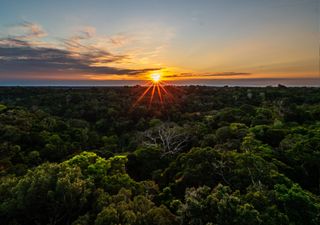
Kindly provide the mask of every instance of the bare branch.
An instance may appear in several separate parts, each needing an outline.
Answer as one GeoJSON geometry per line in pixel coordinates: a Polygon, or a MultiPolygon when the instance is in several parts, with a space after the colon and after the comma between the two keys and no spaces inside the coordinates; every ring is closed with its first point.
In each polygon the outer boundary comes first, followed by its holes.
{"type": "Polygon", "coordinates": [[[183,149],[190,138],[190,136],[186,128],[177,125],[172,123],[165,123],[158,126],[148,130],[143,133],[144,140],[143,143],[146,146],[159,146],[162,152],[162,156],[169,154],[175,154],[183,149]]]}

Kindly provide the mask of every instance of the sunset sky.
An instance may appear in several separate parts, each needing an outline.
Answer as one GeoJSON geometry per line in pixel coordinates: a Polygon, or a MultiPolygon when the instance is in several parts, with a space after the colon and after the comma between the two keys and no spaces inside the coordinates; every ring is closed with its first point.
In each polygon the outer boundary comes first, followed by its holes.
{"type": "Polygon", "coordinates": [[[135,0],[80,0],[60,1],[32,0],[28,1],[8,0],[0,0],[0,85],[109,85],[134,84],[147,79],[154,73],[159,73],[165,81],[181,84],[205,84],[212,85],[235,84],[243,85],[257,82],[267,86],[278,82],[301,85],[320,85],[319,66],[319,0],[135,0]]]}

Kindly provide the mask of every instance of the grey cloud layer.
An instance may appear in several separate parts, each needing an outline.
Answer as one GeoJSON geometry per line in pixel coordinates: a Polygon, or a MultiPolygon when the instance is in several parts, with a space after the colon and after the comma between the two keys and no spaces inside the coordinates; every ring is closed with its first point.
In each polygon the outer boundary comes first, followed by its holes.
{"type": "Polygon", "coordinates": [[[119,68],[111,66],[95,66],[92,64],[102,63],[106,64],[107,63],[120,62],[127,56],[123,55],[115,55],[107,51],[79,43],[79,39],[84,38],[90,38],[90,33],[83,33],[79,36],[68,39],[61,39],[62,43],[62,47],[58,46],[50,47],[46,47],[39,44],[35,44],[34,40],[43,37],[45,33],[40,26],[25,21],[21,26],[26,29],[26,34],[22,35],[11,36],[4,38],[0,38],[0,76],[7,75],[13,73],[17,73],[21,74],[26,73],[35,73],[39,72],[46,73],[80,74],[101,75],[132,75],[132,76],[158,69],[158,68],[135,69],[119,68]]]}
{"type": "Polygon", "coordinates": [[[37,71],[46,72],[56,72],[92,74],[97,74],[104,75],[102,74],[135,75],[152,70],[156,70],[154,68],[137,70],[129,69],[122,69],[113,67],[101,66],[91,66],[92,63],[101,62],[113,62],[118,61],[120,57],[111,55],[106,53],[107,58],[103,60],[99,60],[98,57],[104,54],[103,52],[97,53],[97,52],[82,54],[79,56],[73,56],[72,52],[65,50],[57,49],[53,48],[35,47],[24,45],[26,46],[0,46],[0,72],[33,72],[37,71]]]}
{"type": "Polygon", "coordinates": [[[219,72],[217,73],[203,74],[185,73],[178,74],[174,75],[166,75],[167,78],[172,78],[177,77],[184,78],[197,77],[201,76],[202,77],[218,77],[233,76],[250,75],[251,75],[251,73],[243,72],[219,72]]]}

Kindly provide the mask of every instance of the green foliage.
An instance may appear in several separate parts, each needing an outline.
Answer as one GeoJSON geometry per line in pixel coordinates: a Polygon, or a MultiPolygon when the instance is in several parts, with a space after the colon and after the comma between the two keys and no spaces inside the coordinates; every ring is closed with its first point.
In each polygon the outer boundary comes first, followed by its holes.
{"type": "Polygon", "coordinates": [[[219,184],[212,191],[207,187],[191,188],[186,190],[185,201],[180,207],[178,213],[183,224],[225,224],[229,225],[234,224],[261,224],[265,225],[278,224],[318,224],[320,211],[319,204],[319,199],[303,191],[298,185],[294,185],[289,189],[283,185],[275,185],[275,189],[269,192],[263,189],[257,190],[252,190],[245,195],[241,195],[239,191],[232,191],[230,187],[219,184]],[[308,212],[303,215],[301,218],[301,212],[308,212]]]}
{"type": "Polygon", "coordinates": [[[131,179],[127,173],[126,175],[125,166],[127,160],[126,156],[115,156],[108,159],[107,160],[98,156],[92,152],[83,152],[80,154],[75,156],[69,160],[63,163],[72,166],[76,166],[80,168],[82,172],[86,179],[92,180],[98,185],[102,187],[106,190],[111,193],[116,193],[123,187],[137,191],[141,187],[139,187],[138,183],[131,179]]]}
{"type": "Polygon", "coordinates": [[[88,177],[92,177],[94,179],[100,179],[107,174],[108,171],[111,167],[110,161],[108,161],[102,158],[97,156],[95,153],[91,152],[83,152],[80,154],[75,156],[69,160],[68,160],[64,163],[67,164],[71,166],[75,166],[79,167],[84,175],[88,177]]]}
{"type": "Polygon", "coordinates": [[[115,135],[111,135],[113,136],[103,136],[101,139],[103,144],[103,148],[108,150],[110,151],[117,152],[118,144],[119,141],[117,136],[115,135]]]}
{"type": "Polygon", "coordinates": [[[36,223],[40,224],[55,223],[63,223],[61,221],[68,221],[73,220],[75,215],[74,212],[81,212],[88,202],[90,195],[91,182],[82,178],[82,173],[78,167],[68,167],[62,164],[44,164],[29,172],[24,176],[19,179],[5,178],[1,184],[0,189],[2,194],[1,197],[0,214],[8,224],[14,221],[16,221],[21,224],[29,224],[36,223]],[[10,183],[10,187],[8,187],[8,183],[10,183]]]}
{"type": "Polygon", "coordinates": [[[206,187],[201,187],[197,189],[192,188],[187,190],[185,198],[185,204],[181,205],[179,213],[180,217],[181,215],[182,224],[224,224],[228,225],[235,224],[261,224],[262,222],[258,211],[249,203],[242,201],[240,193],[238,191],[232,192],[230,188],[222,185],[218,185],[211,193],[210,188],[206,187]]]}
{"type": "Polygon", "coordinates": [[[127,166],[128,172],[131,176],[137,180],[141,180],[152,179],[154,174],[156,170],[163,169],[168,165],[168,159],[164,157],[161,156],[161,151],[157,148],[147,147],[149,148],[141,147],[138,149],[133,153],[128,155],[128,162],[127,166]]]}
{"type": "Polygon", "coordinates": [[[176,218],[166,207],[162,205],[158,207],[151,201],[143,195],[132,196],[131,192],[125,189],[121,189],[117,195],[114,195],[109,198],[107,203],[105,203],[106,205],[97,216],[95,220],[95,225],[108,224],[115,224],[150,225],[155,225],[176,224],[176,218]]]}
{"type": "Polygon", "coordinates": [[[187,187],[207,185],[212,187],[222,180],[221,175],[214,172],[218,171],[223,170],[222,165],[220,165],[219,161],[221,158],[221,154],[213,149],[208,147],[209,148],[193,148],[187,153],[180,154],[176,161],[172,162],[169,166],[165,171],[163,175],[163,179],[167,179],[170,183],[174,195],[181,197],[187,187]]]}
{"type": "Polygon", "coordinates": [[[7,108],[7,106],[2,104],[0,104],[0,112],[6,110],[7,108]]]}
{"type": "Polygon", "coordinates": [[[276,184],[275,187],[275,196],[278,203],[282,208],[286,214],[294,224],[313,224],[315,225],[320,223],[320,201],[319,197],[312,196],[312,195],[301,189],[301,187],[295,184],[288,188],[283,184],[276,184]],[[304,212],[302,218],[301,216],[301,212],[304,212]]]}
{"type": "Polygon", "coordinates": [[[132,107],[138,93],[143,93],[145,87],[57,88],[0,88],[0,224],[49,224],[62,225],[123,224],[150,225],[183,224],[206,225],[212,224],[227,225],[240,224],[281,225],[307,225],[320,224],[320,93],[319,88],[279,88],[202,87],[198,86],[182,87],[165,87],[174,97],[169,103],[161,104],[156,100],[150,106],[148,98],[142,99],[136,107],[132,107]]]}

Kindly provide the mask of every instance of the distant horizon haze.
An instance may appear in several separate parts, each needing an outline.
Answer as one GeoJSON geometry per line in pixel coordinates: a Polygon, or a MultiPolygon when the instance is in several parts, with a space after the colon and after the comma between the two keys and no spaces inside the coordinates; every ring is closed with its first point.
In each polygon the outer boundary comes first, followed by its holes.
{"type": "MultiPolygon", "coordinates": [[[[209,79],[202,79],[180,80],[166,81],[163,85],[168,85],[187,86],[191,85],[208,86],[244,86],[242,87],[249,86],[263,87],[268,86],[275,86],[282,85],[290,87],[320,87],[320,79],[316,78],[299,79],[295,78],[257,78],[255,79],[215,79],[217,80],[209,79]]],[[[52,86],[90,86],[94,87],[105,86],[122,86],[149,85],[145,80],[90,80],[41,80],[36,81],[32,80],[8,80],[0,82],[0,87],[11,86],[52,86]]]]}

